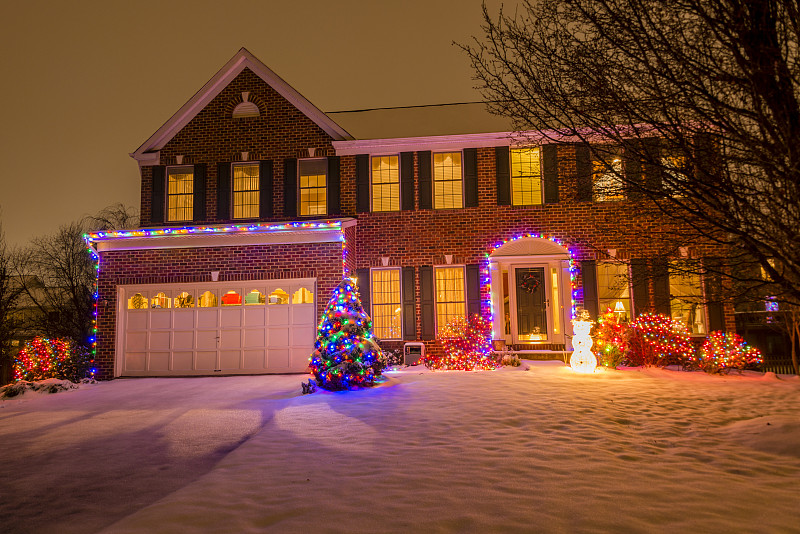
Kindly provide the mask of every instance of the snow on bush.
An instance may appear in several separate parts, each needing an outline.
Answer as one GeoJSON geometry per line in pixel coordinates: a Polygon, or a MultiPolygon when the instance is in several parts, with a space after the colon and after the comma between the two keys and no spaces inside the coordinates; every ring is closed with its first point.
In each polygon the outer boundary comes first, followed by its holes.
{"type": "Polygon", "coordinates": [[[691,344],[689,330],[683,322],[660,314],[648,313],[643,313],[636,318],[625,333],[624,339],[627,346],[625,356],[630,365],[639,366],[653,366],[662,367],[675,364],[684,365],[691,361],[693,354],[693,348],[691,344]]]}
{"type": "MultiPolygon", "coordinates": [[[[65,391],[78,388],[78,385],[68,380],[62,380],[50,378],[45,380],[34,382],[23,380],[0,387],[0,398],[11,398],[23,394],[28,390],[46,393],[56,393],[61,391],[65,391]]],[[[86,379],[92,381],[94,380],[86,379]]]]}
{"type": "Polygon", "coordinates": [[[757,348],[749,346],[739,334],[718,331],[714,331],[707,338],[697,356],[692,358],[692,363],[701,369],[709,373],[725,373],[733,369],[758,368],[763,360],[760,352],[757,348]]]}

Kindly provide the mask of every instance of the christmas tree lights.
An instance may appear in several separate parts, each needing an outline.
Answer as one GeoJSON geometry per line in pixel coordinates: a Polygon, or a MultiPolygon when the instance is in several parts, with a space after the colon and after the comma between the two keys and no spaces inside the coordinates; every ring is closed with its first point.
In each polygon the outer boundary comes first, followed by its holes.
{"type": "Polygon", "coordinates": [[[619,316],[611,309],[609,309],[597,319],[597,323],[592,332],[596,345],[594,352],[597,357],[599,365],[610,368],[616,368],[621,362],[624,357],[627,346],[625,333],[628,328],[627,324],[620,321],[619,316]]]}
{"type": "Polygon", "coordinates": [[[474,314],[467,319],[460,317],[453,320],[442,329],[439,341],[443,348],[444,355],[440,357],[430,354],[426,354],[424,364],[431,370],[493,370],[500,366],[499,361],[491,356],[492,349],[489,334],[490,329],[488,321],[478,314],[474,314]]]}
{"type": "Polygon", "coordinates": [[[38,336],[26,343],[16,356],[14,364],[14,380],[36,381],[53,378],[77,382],[84,378],[91,378],[94,373],[90,368],[92,359],[86,350],[69,340],[53,339],[38,336]]]}
{"type": "Polygon", "coordinates": [[[320,387],[330,390],[343,390],[372,385],[383,369],[382,353],[372,333],[372,321],[363,309],[355,283],[346,277],[335,289],[318,326],[315,349],[311,357],[310,368],[320,387]]]}
{"type": "Polygon", "coordinates": [[[664,366],[674,364],[684,365],[689,361],[693,353],[689,331],[686,325],[679,319],[673,319],[664,315],[652,313],[642,313],[631,324],[625,336],[625,340],[627,344],[626,355],[629,362],[634,365],[654,366],[664,366]]]}
{"type": "Polygon", "coordinates": [[[710,373],[725,373],[732,369],[757,368],[763,361],[760,351],[756,348],[748,345],[741,336],[735,333],[716,331],[710,334],[704,343],[697,357],[692,358],[692,363],[696,364],[700,369],[710,373]]]}
{"type": "Polygon", "coordinates": [[[574,349],[570,359],[570,367],[575,371],[581,373],[594,373],[597,367],[597,360],[592,350],[593,341],[590,334],[593,324],[586,310],[582,310],[572,321],[573,329],[573,337],[572,342],[574,349]]]}

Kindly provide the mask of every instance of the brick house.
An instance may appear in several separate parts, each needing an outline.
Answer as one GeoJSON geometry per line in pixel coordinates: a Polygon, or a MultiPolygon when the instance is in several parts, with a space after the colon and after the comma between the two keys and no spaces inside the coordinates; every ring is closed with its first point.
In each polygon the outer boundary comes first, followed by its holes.
{"type": "Polygon", "coordinates": [[[593,161],[590,146],[576,143],[547,144],[546,138],[530,131],[522,144],[507,132],[356,139],[243,48],[188,102],[133,154],[142,174],[140,229],[94,234],[88,238],[98,257],[97,365],[99,377],[303,372],[313,345],[315,327],[331,293],[343,276],[357,276],[365,307],[385,348],[399,348],[407,341],[422,341],[435,352],[437,331],[453,317],[477,312],[492,319],[493,338],[533,357],[550,358],[570,350],[571,319],[574,307],[585,307],[593,316],[609,307],[628,317],[650,309],[683,317],[695,335],[733,327],[732,308],[703,304],[703,294],[711,290],[697,277],[677,275],[669,265],[713,255],[701,246],[687,246],[671,259],[641,235],[649,228],[662,227],[667,223],[643,212],[620,190],[598,188],[614,179],[593,161]]]}

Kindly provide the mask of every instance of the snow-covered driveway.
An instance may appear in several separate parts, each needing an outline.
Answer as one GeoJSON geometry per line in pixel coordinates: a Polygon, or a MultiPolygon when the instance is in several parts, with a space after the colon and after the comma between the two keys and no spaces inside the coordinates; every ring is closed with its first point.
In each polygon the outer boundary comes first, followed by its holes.
{"type": "Polygon", "coordinates": [[[543,361],[492,373],[429,372],[415,368],[391,374],[388,382],[372,390],[299,396],[300,376],[117,380],[54,395],[29,394],[0,404],[0,435],[6,476],[0,488],[0,523],[4,530],[24,532],[224,532],[504,532],[513,531],[800,532],[800,379],[757,375],[721,377],[656,370],[627,370],[584,376],[543,361]]]}

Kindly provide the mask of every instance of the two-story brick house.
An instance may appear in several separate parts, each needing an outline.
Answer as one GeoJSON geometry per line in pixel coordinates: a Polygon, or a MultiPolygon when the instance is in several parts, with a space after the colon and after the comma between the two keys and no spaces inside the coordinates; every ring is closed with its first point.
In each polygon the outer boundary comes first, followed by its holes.
{"type": "Polygon", "coordinates": [[[666,258],[642,233],[668,224],[609,186],[614,177],[603,168],[620,162],[593,162],[591,147],[578,143],[556,143],[529,131],[521,142],[508,132],[355,139],[243,48],[178,112],[132,155],[142,171],[141,229],[91,235],[90,243],[99,252],[97,362],[100,377],[302,372],[313,347],[315,326],[332,291],[343,276],[357,276],[364,304],[385,347],[398,347],[408,341],[422,341],[435,352],[437,331],[453,317],[478,312],[492,320],[493,338],[537,358],[569,351],[573,307],[585,307],[594,315],[608,307],[628,316],[651,309],[683,317],[696,335],[733,326],[730,309],[703,304],[704,285],[697,276],[679,277],[669,268],[670,263],[702,258],[712,252],[696,245],[682,248],[676,258],[666,258]]]}

